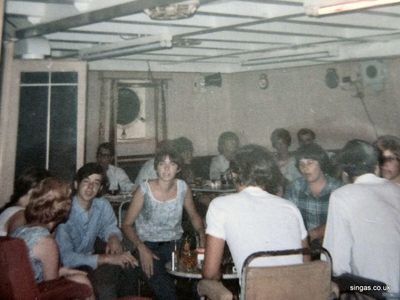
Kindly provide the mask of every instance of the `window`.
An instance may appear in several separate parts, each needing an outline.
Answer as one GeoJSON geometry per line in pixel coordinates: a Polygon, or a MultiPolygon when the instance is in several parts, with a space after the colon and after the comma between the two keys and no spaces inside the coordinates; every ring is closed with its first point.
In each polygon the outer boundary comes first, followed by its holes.
{"type": "Polygon", "coordinates": [[[73,176],[76,168],[77,136],[77,91],[78,87],[77,80],[78,76],[76,72],[21,72],[19,115],[15,172],[17,176],[28,166],[45,167],[62,178],[70,180],[73,176]]]}

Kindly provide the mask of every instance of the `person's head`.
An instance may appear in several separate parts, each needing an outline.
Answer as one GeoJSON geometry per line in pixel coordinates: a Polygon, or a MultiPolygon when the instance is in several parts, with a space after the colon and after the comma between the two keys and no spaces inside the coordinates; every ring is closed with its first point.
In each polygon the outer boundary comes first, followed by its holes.
{"type": "Polygon", "coordinates": [[[173,140],[173,143],[176,150],[181,156],[183,160],[184,164],[190,164],[192,160],[193,156],[193,145],[192,141],[185,137],[180,137],[173,140]]]}
{"type": "Polygon", "coordinates": [[[115,153],[114,148],[112,144],[107,142],[108,143],[103,143],[98,146],[97,153],[96,152],[97,163],[99,164],[106,170],[111,163],[112,163],[114,156],[115,153]]]}
{"type": "Polygon", "coordinates": [[[306,145],[313,143],[314,143],[316,137],[315,132],[308,128],[301,128],[297,133],[298,143],[300,147],[306,145]]]}
{"type": "Polygon", "coordinates": [[[297,150],[295,154],[296,162],[296,166],[308,183],[312,183],[317,181],[322,178],[324,178],[325,174],[328,174],[330,170],[330,161],[328,156],[326,152],[318,145],[313,143],[311,144],[302,146],[297,150]]]}
{"type": "Polygon", "coordinates": [[[44,179],[34,188],[30,194],[29,202],[24,213],[27,224],[37,224],[50,225],[49,229],[54,229],[58,224],[65,221],[68,217],[71,206],[71,189],[69,184],[61,180],[54,177],[49,177],[44,179]]]}
{"type": "Polygon", "coordinates": [[[355,139],[346,143],[340,152],[337,157],[337,161],[340,165],[342,169],[348,176],[351,181],[354,181],[355,177],[357,177],[367,173],[375,173],[379,160],[379,150],[371,144],[365,141],[359,139],[355,139]]]}
{"type": "Polygon", "coordinates": [[[241,186],[257,186],[265,190],[270,193],[275,194],[279,193],[281,190],[284,182],[284,178],[281,173],[272,154],[265,148],[261,146],[253,144],[249,144],[241,147],[235,153],[234,158],[231,164],[231,169],[234,181],[241,186]]]}
{"type": "Polygon", "coordinates": [[[232,160],[236,150],[238,149],[239,145],[239,138],[234,132],[228,131],[221,133],[218,139],[218,150],[220,154],[224,155],[227,160],[232,160]]]}
{"type": "Polygon", "coordinates": [[[172,145],[166,145],[158,150],[155,155],[154,164],[154,168],[156,171],[159,178],[164,179],[171,179],[175,178],[176,174],[181,170],[183,164],[183,160],[181,156],[172,145]]]}
{"type": "Polygon", "coordinates": [[[13,194],[10,199],[9,203],[6,205],[7,207],[17,205],[17,204],[25,206],[28,204],[29,192],[31,189],[35,187],[44,179],[51,176],[50,172],[44,168],[30,167],[22,172],[19,177],[15,181],[13,194]]]}
{"type": "Polygon", "coordinates": [[[80,200],[85,201],[90,201],[101,194],[102,188],[106,183],[106,176],[103,168],[100,164],[94,163],[87,163],[80,168],[77,172],[74,179],[74,183],[75,193],[80,200]]]}
{"type": "Polygon", "coordinates": [[[276,128],[272,133],[270,137],[271,143],[273,147],[278,153],[283,152],[287,152],[291,144],[291,136],[288,130],[287,130],[283,128],[276,128]]]}
{"type": "Polygon", "coordinates": [[[379,148],[382,154],[380,164],[380,168],[382,177],[386,178],[386,179],[395,181],[400,183],[400,140],[398,137],[389,135],[379,136],[374,145],[379,148]]]}

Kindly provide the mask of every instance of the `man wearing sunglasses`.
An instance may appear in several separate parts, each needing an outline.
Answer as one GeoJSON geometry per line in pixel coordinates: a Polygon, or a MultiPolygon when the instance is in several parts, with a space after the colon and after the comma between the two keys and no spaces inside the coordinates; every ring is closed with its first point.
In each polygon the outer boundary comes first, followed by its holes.
{"type": "Polygon", "coordinates": [[[400,140],[398,137],[389,135],[379,136],[374,145],[378,147],[382,154],[380,162],[380,168],[381,176],[395,183],[400,185],[400,140]]]}

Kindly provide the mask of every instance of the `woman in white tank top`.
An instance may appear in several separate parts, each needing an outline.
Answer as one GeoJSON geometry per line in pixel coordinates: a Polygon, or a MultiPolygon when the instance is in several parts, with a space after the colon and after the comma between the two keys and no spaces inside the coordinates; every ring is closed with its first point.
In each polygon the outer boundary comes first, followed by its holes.
{"type": "Polygon", "coordinates": [[[138,250],[142,270],[149,279],[149,283],[157,299],[176,299],[175,286],[165,268],[165,264],[171,260],[171,254],[174,249],[174,245],[182,236],[182,213],[184,208],[200,238],[200,246],[203,247],[205,239],[203,223],[194,206],[191,190],[183,180],[176,179],[176,175],[181,169],[182,159],[172,147],[167,145],[156,153],[154,166],[158,175],[157,179],[143,182],[136,191],[125,218],[122,228],[126,236],[138,250]]]}

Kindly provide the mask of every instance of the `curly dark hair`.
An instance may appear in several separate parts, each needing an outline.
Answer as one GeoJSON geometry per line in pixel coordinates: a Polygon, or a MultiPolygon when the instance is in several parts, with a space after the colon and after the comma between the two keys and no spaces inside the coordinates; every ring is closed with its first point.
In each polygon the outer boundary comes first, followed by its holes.
{"type": "Polygon", "coordinates": [[[378,164],[380,157],[380,153],[379,149],[375,147],[371,144],[363,140],[357,139],[353,139],[346,143],[340,152],[337,157],[337,161],[341,166],[343,171],[347,173],[352,180],[355,177],[360,176],[367,173],[374,173],[375,169],[378,164]]]}
{"type": "Polygon", "coordinates": [[[183,162],[183,158],[174,146],[173,144],[167,144],[163,146],[156,152],[154,162],[154,169],[157,170],[157,165],[161,162],[168,156],[171,161],[177,164],[178,168],[182,168],[183,162]]]}
{"type": "Polygon", "coordinates": [[[272,194],[277,194],[283,186],[285,181],[273,156],[267,149],[261,146],[253,144],[250,144],[240,147],[237,151],[231,164],[231,169],[237,176],[234,180],[238,183],[245,186],[257,186],[272,194]]]}
{"type": "Polygon", "coordinates": [[[397,137],[392,135],[382,135],[384,136],[379,136],[377,140],[375,141],[373,145],[383,152],[383,151],[387,150],[391,151],[395,155],[397,160],[400,161],[400,138],[397,137]]]}
{"type": "Polygon", "coordinates": [[[330,174],[332,168],[329,157],[325,150],[320,146],[318,144],[312,143],[314,144],[305,145],[301,146],[296,152],[295,154],[296,162],[296,166],[299,170],[299,163],[301,159],[311,159],[317,161],[318,161],[320,167],[323,173],[328,174],[330,174]]]}

